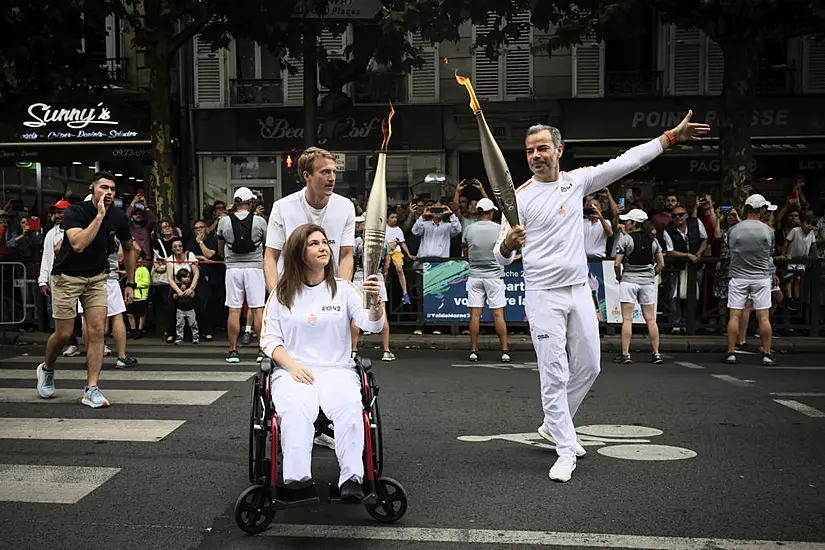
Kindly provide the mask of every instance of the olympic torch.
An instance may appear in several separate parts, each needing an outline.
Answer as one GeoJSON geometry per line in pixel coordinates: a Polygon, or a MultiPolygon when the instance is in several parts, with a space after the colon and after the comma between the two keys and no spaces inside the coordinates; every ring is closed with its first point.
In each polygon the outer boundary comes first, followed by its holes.
{"type": "MultiPolygon", "coordinates": [[[[386,176],[386,152],[391,134],[391,120],[394,114],[394,109],[390,103],[390,113],[388,119],[382,120],[382,129],[383,139],[373,182],[368,199],[365,217],[364,236],[363,271],[365,280],[368,276],[378,274],[385,245],[385,238],[387,207],[386,176]]],[[[364,293],[364,308],[369,309],[380,302],[380,297],[376,296],[372,297],[364,293]]]]}
{"type": "Polygon", "coordinates": [[[482,154],[485,169],[498,205],[511,227],[519,226],[519,219],[516,200],[515,189],[510,172],[502,153],[487,124],[469,79],[458,75],[456,71],[455,77],[458,83],[464,85],[470,96],[470,106],[477,120],[479,128],[482,154]]]}

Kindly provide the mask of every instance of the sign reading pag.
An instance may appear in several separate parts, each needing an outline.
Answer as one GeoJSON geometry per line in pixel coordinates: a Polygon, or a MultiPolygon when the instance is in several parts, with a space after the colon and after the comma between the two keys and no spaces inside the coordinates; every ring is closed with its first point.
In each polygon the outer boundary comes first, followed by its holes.
{"type": "Polygon", "coordinates": [[[305,0],[296,4],[293,13],[293,17],[314,18],[342,19],[351,20],[370,20],[377,16],[384,7],[380,0],[329,0],[327,4],[327,12],[323,16],[318,14],[315,10],[313,0],[305,0]]]}

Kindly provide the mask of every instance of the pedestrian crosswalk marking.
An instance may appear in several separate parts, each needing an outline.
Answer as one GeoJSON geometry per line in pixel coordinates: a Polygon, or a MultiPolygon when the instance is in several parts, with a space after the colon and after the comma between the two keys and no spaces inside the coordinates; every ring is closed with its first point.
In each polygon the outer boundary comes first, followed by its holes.
{"type": "Polygon", "coordinates": [[[75,504],[118,473],[120,468],[72,466],[0,464],[0,479],[4,479],[0,486],[0,501],[59,504],[75,504]]]}
{"type": "MultiPolygon", "coordinates": [[[[132,344],[127,349],[127,353],[140,359],[150,355],[167,357],[171,359],[176,356],[193,357],[206,357],[223,359],[228,351],[228,347],[208,346],[143,346],[139,344],[132,344]]],[[[241,358],[254,359],[259,351],[254,347],[238,348],[241,358]]],[[[7,357],[0,359],[0,362],[13,362],[23,357],[38,357],[40,362],[44,359],[41,353],[35,355],[7,357]]],[[[80,360],[85,361],[86,354],[84,349],[81,354],[71,357],[59,356],[57,363],[68,360],[80,360]]],[[[117,354],[114,347],[110,345],[112,353],[104,358],[106,360],[115,360],[117,354]]]]}
{"type": "MultiPolygon", "coordinates": [[[[106,381],[146,381],[169,382],[243,382],[254,376],[255,372],[245,371],[146,371],[138,369],[132,370],[105,370],[101,375],[101,387],[105,389],[106,381]]],[[[15,380],[30,380],[35,381],[35,369],[0,369],[0,379],[15,380]]],[[[56,368],[55,382],[59,391],[61,380],[68,380],[73,381],[80,380],[85,381],[87,377],[86,370],[69,370],[56,368]]]]}
{"type": "MultiPolygon", "coordinates": [[[[223,358],[212,356],[203,358],[195,357],[178,358],[158,357],[140,357],[138,368],[145,365],[158,366],[228,366],[223,358]]],[[[39,356],[21,356],[10,359],[1,359],[0,363],[5,362],[20,365],[31,365],[33,369],[44,360],[39,356]]],[[[59,358],[55,365],[55,369],[59,371],[62,366],[83,366],[86,362],[85,357],[73,357],[71,358],[59,358]]],[[[247,367],[256,366],[255,357],[251,355],[246,360],[234,365],[237,367],[247,367]]],[[[104,358],[103,367],[105,371],[114,367],[116,359],[110,357],[104,358]]]]}
{"type": "MultiPolygon", "coordinates": [[[[134,405],[180,405],[203,406],[210,405],[224,395],[226,391],[165,390],[129,390],[105,389],[104,394],[113,405],[127,404],[134,405]]],[[[69,403],[79,403],[83,395],[83,389],[58,389],[55,399],[41,399],[33,389],[29,390],[18,388],[0,388],[0,403],[64,404],[69,403]]]]}
{"type": "Polygon", "coordinates": [[[68,419],[58,418],[0,418],[0,439],[49,440],[104,441],[159,442],[187,421],[181,420],[68,419]]]}

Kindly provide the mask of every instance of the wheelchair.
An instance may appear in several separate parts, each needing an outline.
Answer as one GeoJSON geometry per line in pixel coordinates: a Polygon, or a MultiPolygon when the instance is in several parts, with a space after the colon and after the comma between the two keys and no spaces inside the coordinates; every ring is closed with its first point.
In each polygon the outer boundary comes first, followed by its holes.
{"type": "MultiPolygon", "coordinates": [[[[240,529],[250,534],[256,534],[265,531],[273,520],[277,510],[320,503],[314,485],[301,491],[295,491],[282,484],[278,476],[281,453],[278,420],[271,398],[270,385],[271,361],[265,359],[254,379],[249,424],[249,481],[253,483],[237,499],[234,510],[235,521],[240,529]]],[[[381,417],[378,399],[379,388],[372,373],[370,359],[355,356],[356,371],[360,381],[365,432],[363,492],[365,496],[362,502],[368,514],[378,522],[388,524],[396,522],[406,513],[408,503],[406,491],[398,481],[382,476],[384,463],[381,417]]],[[[321,410],[315,424],[315,438],[322,434],[333,437],[333,427],[321,410]]],[[[329,484],[328,502],[335,504],[343,503],[337,481],[329,484]]]]}

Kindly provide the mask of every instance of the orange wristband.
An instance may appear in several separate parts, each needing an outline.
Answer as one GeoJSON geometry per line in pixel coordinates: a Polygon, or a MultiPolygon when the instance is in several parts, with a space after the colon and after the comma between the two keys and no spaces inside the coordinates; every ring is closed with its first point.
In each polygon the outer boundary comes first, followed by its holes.
{"type": "Polygon", "coordinates": [[[667,136],[669,140],[671,145],[673,145],[676,143],[676,139],[672,132],[668,130],[663,133],[667,136]]]}

